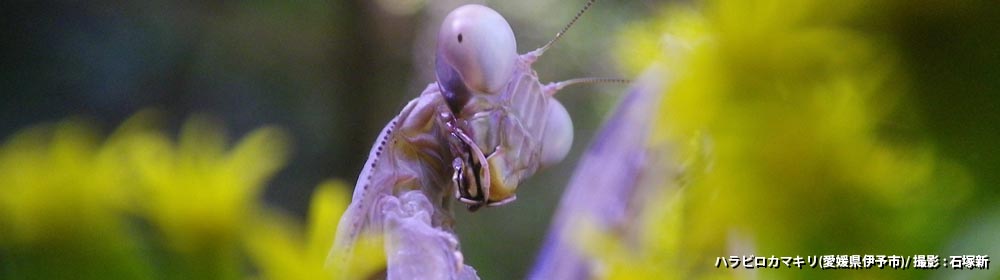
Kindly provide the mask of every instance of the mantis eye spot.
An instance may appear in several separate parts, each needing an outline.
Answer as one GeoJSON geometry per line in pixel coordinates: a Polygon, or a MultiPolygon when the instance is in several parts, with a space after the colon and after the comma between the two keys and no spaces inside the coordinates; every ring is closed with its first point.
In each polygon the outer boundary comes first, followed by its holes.
{"type": "Polygon", "coordinates": [[[457,39],[458,42],[461,43],[463,42],[463,36],[460,32],[460,34],[458,34],[457,39]]]}

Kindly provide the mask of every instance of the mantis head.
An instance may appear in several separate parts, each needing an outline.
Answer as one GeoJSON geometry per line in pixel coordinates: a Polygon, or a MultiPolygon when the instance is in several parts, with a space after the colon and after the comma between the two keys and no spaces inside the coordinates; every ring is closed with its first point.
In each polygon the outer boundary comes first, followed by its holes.
{"type": "Polygon", "coordinates": [[[551,95],[561,87],[578,82],[573,80],[551,86],[540,86],[533,70],[516,70],[528,66],[567,31],[595,0],[589,0],[586,5],[556,37],[537,50],[519,56],[516,51],[516,43],[513,31],[507,21],[493,9],[480,5],[465,5],[454,10],[445,17],[437,38],[435,72],[438,85],[454,119],[449,120],[452,153],[458,156],[451,164],[454,172],[452,180],[456,188],[456,197],[474,210],[482,206],[495,206],[507,203],[516,199],[515,191],[520,183],[540,168],[557,164],[567,156],[573,141],[573,128],[572,121],[564,106],[551,95]],[[530,71],[535,86],[514,86],[530,84],[521,82],[512,84],[516,71],[530,71]]]}

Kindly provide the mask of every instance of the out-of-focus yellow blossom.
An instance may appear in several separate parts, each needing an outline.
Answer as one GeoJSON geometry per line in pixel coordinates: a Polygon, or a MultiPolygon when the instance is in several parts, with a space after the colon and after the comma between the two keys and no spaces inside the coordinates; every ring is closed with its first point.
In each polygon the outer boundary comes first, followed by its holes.
{"type": "Polygon", "coordinates": [[[81,225],[92,224],[112,226],[115,212],[126,205],[126,197],[120,186],[121,162],[115,160],[112,155],[113,147],[102,147],[90,128],[83,121],[68,121],[52,126],[41,126],[22,132],[8,140],[0,153],[0,177],[3,181],[3,194],[0,198],[0,215],[3,225],[0,229],[2,236],[1,242],[31,243],[44,242],[77,236],[96,234],[104,229],[81,225]]]}
{"type": "Polygon", "coordinates": [[[163,133],[149,130],[132,135],[125,150],[127,160],[133,171],[136,189],[133,193],[136,213],[149,219],[152,232],[163,241],[168,258],[165,272],[179,278],[192,277],[199,275],[219,279],[233,279],[242,274],[239,246],[241,233],[250,226],[252,217],[264,214],[257,208],[257,200],[266,180],[284,164],[286,153],[285,135],[273,127],[260,128],[251,132],[229,149],[227,140],[220,127],[205,118],[196,117],[188,121],[182,128],[176,143],[163,133]]]}
{"type": "Polygon", "coordinates": [[[37,126],[19,133],[7,140],[0,150],[0,278],[77,279],[131,279],[149,272],[150,266],[142,259],[133,257],[140,249],[135,239],[129,238],[130,233],[122,211],[128,207],[128,190],[124,184],[128,166],[119,159],[122,135],[116,134],[102,144],[87,121],[71,120],[52,125],[37,126]]]}
{"type": "MultiPolygon", "coordinates": [[[[93,128],[79,120],[30,128],[8,139],[0,150],[0,279],[240,279],[254,276],[272,279],[320,279],[331,275],[323,268],[336,231],[338,218],[347,206],[349,197],[339,183],[325,183],[318,188],[313,200],[305,238],[296,233],[298,223],[258,202],[264,182],[281,167],[287,154],[285,136],[275,127],[256,129],[230,148],[219,127],[202,118],[192,119],[182,128],[178,142],[155,129],[153,113],[145,112],[128,120],[103,142],[93,128]]],[[[357,248],[352,271],[373,271],[384,266],[383,248],[357,248]]]]}
{"type": "Polygon", "coordinates": [[[199,248],[209,248],[234,245],[233,241],[248,224],[249,218],[257,214],[254,207],[266,180],[284,163],[286,152],[284,135],[278,129],[266,127],[255,130],[246,136],[231,149],[227,149],[227,139],[221,132],[220,127],[203,118],[194,118],[184,125],[176,144],[162,133],[150,132],[138,135],[129,143],[128,152],[129,158],[136,171],[139,190],[136,199],[140,213],[149,217],[153,224],[170,242],[171,249],[181,252],[191,252],[199,248]]]}
{"type": "Polygon", "coordinates": [[[725,278],[758,275],[773,277],[912,277],[913,270],[887,275],[863,271],[820,274],[821,269],[743,269],[715,268],[716,258],[734,255],[787,256],[890,254],[902,255],[933,252],[947,232],[934,227],[933,217],[954,208],[971,183],[960,166],[936,156],[930,144],[921,138],[906,105],[907,81],[892,45],[857,27],[859,18],[877,18],[884,7],[864,1],[798,1],[756,0],[752,1],[707,1],[697,6],[672,6],[655,21],[637,24],[624,33],[618,47],[624,66],[634,73],[655,64],[675,78],[666,88],[651,141],[654,149],[671,149],[686,169],[680,190],[668,190],[640,213],[643,230],[635,240],[620,240],[613,234],[583,229],[582,245],[602,262],[597,275],[612,279],[679,278],[725,278]]]}
{"type": "Polygon", "coordinates": [[[356,248],[351,264],[331,263],[327,266],[328,255],[332,246],[339,219],[349,203],[343,182],[331,181],[320,185],[313,195],[305,236],[295,229],[299,228],[287,217],[276,215],[264,216],[247,234],[248,251],[266,278],[271,279],[332,279],[347,266],[360,275],[371,275],[385,266],[385,255],[382,247],[363,246],[369,244],[380,244],[381,242],[364,241],[371,236],[362,236],[362,241],[357,243],[362,246],[356,248]]]}

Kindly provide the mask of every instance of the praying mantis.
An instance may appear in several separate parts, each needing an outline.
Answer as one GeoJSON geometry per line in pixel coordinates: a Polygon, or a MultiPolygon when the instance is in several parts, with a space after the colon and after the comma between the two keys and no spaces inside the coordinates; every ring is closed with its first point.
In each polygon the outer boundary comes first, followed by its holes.
{"type": "MultiPolygon", "coordinates": [[[[432,208],[432,211],[417,211],[418,223],[448,232],[452,229],[451,199],[456,199],[467,206],[470,211],[509,203],[515,200],[517,186],[542,168],[559,163],[567,156],[573,141],[573,122],[565,108],[553,95],[573,83],[624,82],[616,79],[585,78],[542,84],[532,66],[580,17],[596,0],[590,0],[554,38],[540,48],[524,54],[517,54],[514,33],[507,21],[493,9],[479,5],[466,5],[455,9],[444,19],[437,37],[435,64],[436,81],[429,84],[419,96],[407,104],[380,132],[355,186],[351,204],[342,216],[328,262],[346,262],[360,235],[366,232],[400,235],[407,224],[392,214],[401,211],[413,214],[415,209],[432,208]],[[412,200],[415,191],[418,197],[412,200]]],[[[457,241],[431,234],[445,239],[453,247],[458,265],[448,267],[461,268],[461,257],[457,250],[457,241]]],[[[391,279],[393,257],[388,255],[391,279]]]]}

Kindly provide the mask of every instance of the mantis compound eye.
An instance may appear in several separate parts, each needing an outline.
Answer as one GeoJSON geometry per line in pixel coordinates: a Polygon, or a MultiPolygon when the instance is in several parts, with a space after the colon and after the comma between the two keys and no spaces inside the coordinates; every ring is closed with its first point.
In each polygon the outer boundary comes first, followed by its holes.
{"type": "Polygon", "coordinates": [[[503,89],[511,77],[517,60],[516,43],[512,29],[504,18],[494,10],[481,5],[465,5],[454,10],[444,19],[437,40],[435,69],[438,82],[452,110],[460,109],[469,98],[472,92],[487,93],[496,93],[503,89]]]}
{"type": "Polygon", "coordinates": [[[459,114],[461,110],[471,97],[470,91],[462,81],[461,78],[455,70],[449,64],[444,64],[444,60],[438,59],[436,62],[437,79],[443,96],[451,111],[455,114],[459,114]]]}
{"type": "Polygon", "coordinates": [[[548,106],[545,130],[543,135],[541,152],[542,152],[540,164],[542,167],[554,165],[562,161],[567,155],[572,145],[573,139],[573,126],[572,121],[567,111],[563,105],[555,99],[549,99],[548,106]]]}

